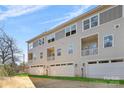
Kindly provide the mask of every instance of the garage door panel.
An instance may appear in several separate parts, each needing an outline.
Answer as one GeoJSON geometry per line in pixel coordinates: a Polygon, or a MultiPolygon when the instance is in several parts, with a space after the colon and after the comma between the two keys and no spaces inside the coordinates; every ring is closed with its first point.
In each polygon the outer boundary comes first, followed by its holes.
{"type": "Polygon", "coordinates": [[[72,66],[53,66],[55,67],[51,67],[50,70],[50,75],[53,76],[74,76],[74,67],[72,66]]]}
{"type": "Polygon", "coordinates": [[[30,68],[30,74],[37,75],[43,75],[44,74],[44,70],[43,67],[37,67],[33,68],[30,68]]]}
{"type": "Polygon", "coordinates": [[[110,63],[96,64],[88,64],[87,71],[87,76],[90,77],[101,78],[108,77],[112,77],[116,76],[114,77],[124,78],[124,62],[120,62],[116,63],[110,63]]]}

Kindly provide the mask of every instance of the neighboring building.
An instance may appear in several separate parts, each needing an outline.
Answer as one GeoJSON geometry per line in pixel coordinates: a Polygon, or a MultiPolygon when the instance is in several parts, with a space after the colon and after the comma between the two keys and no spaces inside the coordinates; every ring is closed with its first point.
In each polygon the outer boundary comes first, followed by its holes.
{"type": "Polygon", "coordinates": [[[105,5],[103,6],[99,6],[92,10],[73,19],[54,28],[47,32],[43,33],[32,39],[28,41],[27,40],[28,46],[28,60],[29,70],[28,70],[30,74],[42,75],[57,76],[78,76],[96,78],[117,78],[124,79],[124,6],[105,5]]]}

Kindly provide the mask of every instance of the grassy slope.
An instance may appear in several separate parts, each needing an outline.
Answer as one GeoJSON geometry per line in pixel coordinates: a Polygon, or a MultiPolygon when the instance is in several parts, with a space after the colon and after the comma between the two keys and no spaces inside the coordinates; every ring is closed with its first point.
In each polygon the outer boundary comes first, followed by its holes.
{"type": "Polygon", "coordinates": [[[114,84],[124,84],[124,80],[108,80],[100,79],[90,78],[76,77],[67,77],[53,76],[48,76],[34,75],[28,75],[29,77],[38,78],[44,78],[53,79],[66,80],[80,81],[86,82],[90,82],[101,83],[114,84]]]}

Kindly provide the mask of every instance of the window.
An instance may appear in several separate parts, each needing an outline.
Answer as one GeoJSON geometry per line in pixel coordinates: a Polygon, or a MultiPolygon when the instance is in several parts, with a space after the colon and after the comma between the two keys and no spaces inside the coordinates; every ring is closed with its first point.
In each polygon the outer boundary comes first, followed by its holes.
{"type": "Polygon", "coordinates": [[[28,47],[30,51],[33,47],[33,43],[29,43],[28,46],[28,47]]]}
{"type": "Polygon", "coordinates": [[[67,64],[61,64],[61,66],[65,66],[67,64]]]}
{"type": "Polygon", "coordinates": [[[90,61],[92,62],[88,62],[88,64],[97,64],[97,62],[95,61],[90,61]]]}
{"type": "Polygon", "coordinates": [[[76,34],[76,25],[72,25],[71,28],[71,35],[76,34]]]}
{"type": "Polygon", "coordinates": [[[43,45],[44,43],[44,38],[40,39],[39,40],[39,45],[43,45]]]}
{"type": "Polygon", "coordinates": [[[94,27],[98,25],[98,15],[97,15],[91,18],[91,27],[94,27]]]}
{"type": "Polygon", "coordinates": [[[60,66],[60,64],[56,64],[56,66],[60,66]]]}
{"type": "Polygon", "coordinates": [[[99,61],[99,63],[109,63],[109,60],[105,60],[103,61],[99,61]]]}
{"type": "Polygon", "coordinates": [[[57,49],[57,56],[61,56],[61,49],[57,49]]]}
{"type": "Polygon", "coordinates": [[[86,30],[90,28],[90,20],[88,19],[83,22],[84,28],[84,30],[86,30]]]}
{"type": "Polygon", "coordinates": [[[70,36],[70,27],[67,27],[66,30],[66,37],[69,36],[70,36]]]}
{"type": "Polygon", "coordinates": [[[33,43],[33,47],[37,47],[39,44],[39,40],[37,40],[33,43]]]}
{"type": "Polygon", "coordinates": [[[113,38],[112,35],[110,35],[105,37],[104,38],[104,48],[111,47],[112,47],[113,38]]]}
{"type": "Polygon", "coordinates": [[[33,53],[29,53],[28,56],[28,60],[32,60],[33,58],[33,53]]]}
{"type": "Polygon", "coordinates": [[[47,36],[48,43],[54,42],[55,40],[55,34],[52,34],[47,36]]]}
{"type": "Polygon", "coordinates": [[[124,62],[124,59],[115,59],[110,61],[112,62],[110,63],[122,62],[124,62]]]}
{"type": "Polygon", "coordinates": [[[53,67],[54,66],[56,65],[49,65],[53,67]]]}
{"type": "Polygon", "coordinates": [[[66,65],[73,65],[73,63],[69,63],[66,65]]]}
{"type": "Polygon", "coordinates": [[[43,52],[41,52],[40,55],[40,59],[44,58],[43,57],[43,52]]]}
{"type": "Polygon", "coordinates": [[[70,45],[68,50],[68,54],[73,54],[73,47],[74,46],[70,45]]]}

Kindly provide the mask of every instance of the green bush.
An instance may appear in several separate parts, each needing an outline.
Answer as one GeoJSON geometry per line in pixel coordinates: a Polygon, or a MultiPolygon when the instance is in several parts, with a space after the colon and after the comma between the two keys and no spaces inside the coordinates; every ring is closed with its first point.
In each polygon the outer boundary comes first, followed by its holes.
{"type": "Polygon", "coordinates": [[[0,66],[0,76],[12,76],[16,75],[16,72],[14,68],[9,65],[4,65],[0,66]]]}

